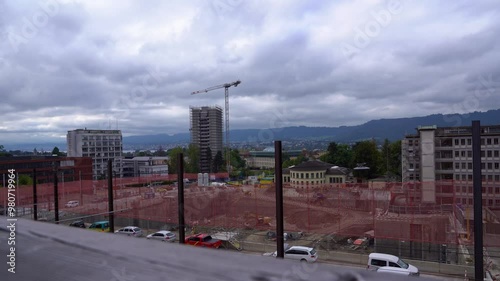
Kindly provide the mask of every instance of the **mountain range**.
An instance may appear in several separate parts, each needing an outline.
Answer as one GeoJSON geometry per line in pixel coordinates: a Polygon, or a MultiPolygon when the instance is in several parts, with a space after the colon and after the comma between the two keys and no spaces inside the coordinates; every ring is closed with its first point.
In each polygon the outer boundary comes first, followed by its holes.
{"type": "MultiPolygon", "coordinates": [[[[386,138],[391,141],[399,140],[408,134],[415,134],[418,126],[436,125],[442,127],[470,126],[473,120],[479,120],[482,125],[500,125],[500,109],[483,112],[475,112],[463,114],[448,114],[450,115],[437,114],[420,117],[385,119],[373,120],[360,125],[351,126],[329,127],[317,127],[295,126],[279,128],[261,129],[238,129],[230,131],[230,139],[232,144],[243,143],[249,144],[264,143],[268,143],[274,140],[291,141],[332,141],[344,143],[350,143],[362,140],[371,139],[382,141],[386,138]]],[[[163,145],[176,145],[185,144],[190,142],[190,133],[179,133],[174,135],[160,134],[151,135],[129,136],[123,137],[124,149],[136,149],[139,147],[149,147],[163,145]]],[[[44,149],[50,151],[53,147],[58,146],[61,151],[66,151],[66,143],[44,143],[42,144],[12,144],[4,146],[7,149],[14,150],[16,149],[30,151],[35,147],[44,149]]]]}
{"type": "MultiPolygon", "coordinates": [[[[230,139],[232,143],[239,143],[244,142],[248,143],[265,142],[276,140],[290,141],[313,140],[333,141],[346,143],[369,139],[382,140],[387,139],[391,141],[399,140],[408,134],[415,134],[418,126],[436,125],[442,127],[470,126],[473,120],[479,120],[482,125],[495,125],[500,124],[500,109],[483,112],[475,112],[464,114],[437,114],[420,117],[387,119],[373,120],[360,125],[352,126],[328,127],[316,127],[296,126],[279,128],[261,129],[239,129],[230,131],[230,139]]],[[[172,135],[161,134],[123,137],[123,142],[127,145],[137,145],[179,143],[190,141],[190,133],[180,133],[172,135]]]]}

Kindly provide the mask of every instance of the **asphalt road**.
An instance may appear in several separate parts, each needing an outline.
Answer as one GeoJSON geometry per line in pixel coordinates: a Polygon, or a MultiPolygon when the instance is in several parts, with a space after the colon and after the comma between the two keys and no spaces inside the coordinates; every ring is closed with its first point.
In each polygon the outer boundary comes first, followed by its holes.
{"type": "MultiPolygon", "coordinates": [[[[10,251],[7,238],[13,234],[7,228],[8,223],[4,216],[0,221],[0,280],[38,281],[87,280],[121,281],[144,280],[235,280],[269,281],[282,280],[305,280],[324,281],[347,280],[352,281],[371,280],[378,281],[405,280],[404,277],[379,274],[358,269],[326,264],[305,264],[294,261],[270,259],[228,251],[208,249],[134,238],[46,223],[20,219],[16,222],[15,241],[15,273],[8,272],[7,256],[10,251]]],[[[420,280],[432,280],[425,278],[420,278],[420,280]]]]}

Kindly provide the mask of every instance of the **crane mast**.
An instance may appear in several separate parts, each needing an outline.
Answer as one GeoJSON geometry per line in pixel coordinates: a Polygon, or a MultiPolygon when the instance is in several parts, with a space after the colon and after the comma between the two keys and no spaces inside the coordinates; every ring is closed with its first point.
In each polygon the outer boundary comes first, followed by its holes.
{"type": "Polygon", "coordinates": [[[230,153],[229,130],[229,88],[233,86],[236,87],[242,82],[239,80],[232,82],[210,87],[203,90],[196,91],[191,93],[191,95],[196,94],[202,93],[206,93],[213,90],[224,88],[225,90],[225,137],[227,150],[226,155],[226,163],[227,171],[229,174],[231,168],[230,161],[230,153]]]}

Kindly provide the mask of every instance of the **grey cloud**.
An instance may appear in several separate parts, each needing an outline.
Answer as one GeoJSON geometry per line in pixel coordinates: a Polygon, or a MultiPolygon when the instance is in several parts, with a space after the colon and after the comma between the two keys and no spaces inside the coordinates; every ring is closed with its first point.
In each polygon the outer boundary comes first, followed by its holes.
{"type": "MultiPolygon", "coordinates": [[[[452,5],[429,1],[409,2],[406,10],[354,57],[347,59],[337,50],[340,42],[352,42],[353,34],[340,31],[353,29],[340,23],[319,37],[314,24],[330,25],[331,15],[327,14],[340,4],[326,1],[273,3],[226,1],[225,10],[214,11],[213,1],[190,3],[178,1],[116,5],[113,12],[98,10],[88,3],[61,5],[59,13],[51,18],[48,24],[16,52],[7,44],[0,46],[0,92],[3,98],[0,120],[13,120],[8,130],[0,132],[0,141],[15,130],[21,138],[36,133],[44,136],[64,134],[68,130],[86,126],[104,128],[118,124],[125,134],[168,133],[187,132],[189,125],[189,105],[224,105],[224,89],[196,95],[189,95],[194,91],[241,79],[242,85],[230,89],[231,129],[297,125],[320,126],[356,125],[373,119],[417,116],[454,111],[485,110],[500,107],[500,102],[496,97],[500,88],[500,68],[496,62],[500,56],[498,20],[490,15],[500,10],[491,0],[481,0],[470,6],[469,1],[459,1],[452,5]],[[478,22],[477,30],[452,41],[412,32],[414,26],[447,23],[455,23],[457,35],[468,22],[478,22]],[[53,128],[42,127],[35,121],[50,118],[53,128]],[[481,76],[491,80],[488,87],[481,84],[481,76]],[[169,11],[163,17],[158,10],[169,11]],[[417,15],[411,13],[418,10],[422,13],[417,15]]],[[[1,39],[7,39],[8,28],[19,28],[23,17],[30,17],[39,7],[15,2],[0,2],[8,13],[0,22],[1,39]]],[[[362,4],[351,9],[364,9],[362,4]]],[[[366,23],[371,17],[358,21],[366,23]]],[[[351,3],[344,0],[345,8],[351,3]]]]}

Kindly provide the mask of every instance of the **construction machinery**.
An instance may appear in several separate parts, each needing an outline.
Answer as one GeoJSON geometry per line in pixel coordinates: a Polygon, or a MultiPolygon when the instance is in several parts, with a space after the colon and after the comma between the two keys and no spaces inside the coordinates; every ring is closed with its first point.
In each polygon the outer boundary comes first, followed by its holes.
{"type": "Polygon", "coordinates": [[[227,150],[226,155],[226,159],[227,171],[229,174],[231,168],[230,163],[230,153],[229,130],[229,91],[228,89],[233,86],[236,87],[242,82],[240,80],[236,80],[238,81],[232,82],[210,87],[203,90],[196,91],[191,93],[191,95],[196,94],[202,93],[206,93],[213,90],[224,88],[225,90],[225,137],[227,150]]]}

